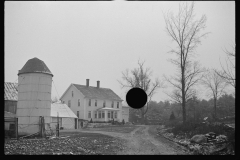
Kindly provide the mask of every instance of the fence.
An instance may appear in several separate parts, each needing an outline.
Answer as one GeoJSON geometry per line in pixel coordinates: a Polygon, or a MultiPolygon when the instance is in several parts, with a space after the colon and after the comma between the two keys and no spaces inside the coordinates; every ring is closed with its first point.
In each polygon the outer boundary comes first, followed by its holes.
{"type": "Polygon", "coordinates": [[[18,118],[11,118],[7,117],[7,119],[5,116],[4,120],[5,128],[5,138],[14,138],[18,139],[18,118]]]}
{"type": "Polygon", "coordinates": [[[55,122],[45,123],[44,117],[40,116],[38,120],[30,124],[18,124],[18,118],[5,118],[4,123],[5,121],[5,138],[15,138],[17,139],[37,137],[45,137],[52,136],[54,135],[59,136],[59,121],[55,122]],[[23,130],[27,131],[31,129],[33,128],[36,130],[35,133],[30,134],[22,133],[20,132],[23,130]]]}

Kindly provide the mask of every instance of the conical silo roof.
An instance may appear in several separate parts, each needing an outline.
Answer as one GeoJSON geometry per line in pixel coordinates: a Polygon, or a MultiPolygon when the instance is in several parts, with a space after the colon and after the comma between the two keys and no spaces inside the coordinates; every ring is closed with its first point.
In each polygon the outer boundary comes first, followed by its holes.
{"type": "Polygon", "coordinates": [[[25,73],[42,73],[49,74],[53,76],[53,75],[49,69],[43,61],[35,57],[36,58],[29,59],[26,63],[21,70],[20,69],[18,75],[25,73]]]}

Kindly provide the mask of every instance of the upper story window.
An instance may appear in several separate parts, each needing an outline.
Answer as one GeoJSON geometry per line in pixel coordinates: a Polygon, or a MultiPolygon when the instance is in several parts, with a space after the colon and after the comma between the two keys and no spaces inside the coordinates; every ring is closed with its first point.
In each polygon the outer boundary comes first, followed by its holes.
{"type": "Polygon", "coordinates": [[[95,106],[97,106],[97,100],[95,100],[95,106]]]}
{"type": "Polygon", "coordinates": [[[63,101],[63,104],[65,104],[65,101],[63,101]]]}
{"type": "Polygon", "coordinates": [[[79,119],[79,111],[77,111],[77,116],[79,119]]]}
{"type": "Polygon", "coordinates": [[[114,106],[114,101],[112,101],[112,105],[111,103],[112,109],[114,106]]]}
{"type": "Polygon", "coordinates": [[[72,98],[74,95],[73,90],[72,92],[72,98]]]}
{"type": "Polygon", "coordinates": [[[119,102],[117,102],[117,108],[119,108],[119,102]]]}
{"type": "Polygon", "coordinates": [[[89,99],[89,106],[91,106],[91,99],[89,99]]]}
{"type": "Polygon", "coordinates": [[[80,99],[78,99],[78,106],[80,106],[80,99]]]}
{"type": "Polygon", "coordinates": [[[106,106],[106,102],[104,101],[103,103],[103,107],[105,107],[106,106]]]}
{"type": "Polygon", "coordinates": [[[69,100],[68,102],[68,106],[70,109],[71,105],[71,100],[69,100]]]}

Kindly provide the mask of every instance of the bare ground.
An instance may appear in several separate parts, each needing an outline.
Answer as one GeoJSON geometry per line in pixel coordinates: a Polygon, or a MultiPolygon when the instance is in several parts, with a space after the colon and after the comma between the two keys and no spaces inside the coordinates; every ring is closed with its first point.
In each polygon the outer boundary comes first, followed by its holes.
{"type": "Polygon", "coordinates": [[[86,131],[82,130],[78,132],[84,132],[99,133],[107,135],[121,139],[124,147],[123,150],[120,150],[116,153],[119,155],[184,155],[188,154],[187,150],[183,147],[173,142],[168,141],[168,140],[163,137],[159,136],[157,136],[156,126],[152,126],[140,125],[138,127],[129,133],[121,133],[113,132],[99,131],[101,130],[96,131],[90,130],[92,131],[86,131]]]}

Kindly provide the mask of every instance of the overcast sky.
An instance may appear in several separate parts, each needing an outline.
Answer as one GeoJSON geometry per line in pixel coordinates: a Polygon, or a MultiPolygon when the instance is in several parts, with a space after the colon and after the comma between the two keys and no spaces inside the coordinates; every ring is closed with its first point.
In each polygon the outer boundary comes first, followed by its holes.
{"type": "MultiPolygon", "coordinates": [[[[176,67],[167,60],[175,56],[168,53],[175,45],[165,31],[165,23],[162,12],[172,11],[177,14],[179,2],[172,2],[168,1],[164,2],[108,2],[50,2],[46,1],[26,2],[17,2],[5,1],[4,21],[5,57],[5,82],[17,82],[17,73],[29,59],[36,57],[44,61],[54,76],[53,79],[58,92],[52,85],[52,96],[61,96],[71,83],[86,85],[86,79],[90,79],[90,86],[97,86],[97,80],[100,80],[100,86],[106,88],[110,88],[123,99],[125,99],[125,90],[121,89],[117,80],[121,80],[121,72],[127,69],[132,69],[137,66],[138,59],[145,60],[145,67],[149,67],[153,70],[152,78],[157,78],[162,79],[162,75],[174,75],[176,72],[176,67]]],[[[195,4],[195,10],[196,18],[201,17],[204,13],[207,17],[206,27],[205,32],[212,32],[206,39],[202,39],[202,44],[195,50],[198,55],[195,59],[200,61],[201,65],[207,68],[220,68],[219,59],[223,62],[225,57],[224,48],[228,49],[233,44],[235,44],[235,1],[197,1],[195,4]]],[[[152,99],[156,101],[163,101],[170,98],[160,89],[152,99]]],[[[207,94],[203,91],[200,97],[204,98],[207,94]]],[[[166,91],[171,91],[169,87],[166,91]]]]}

